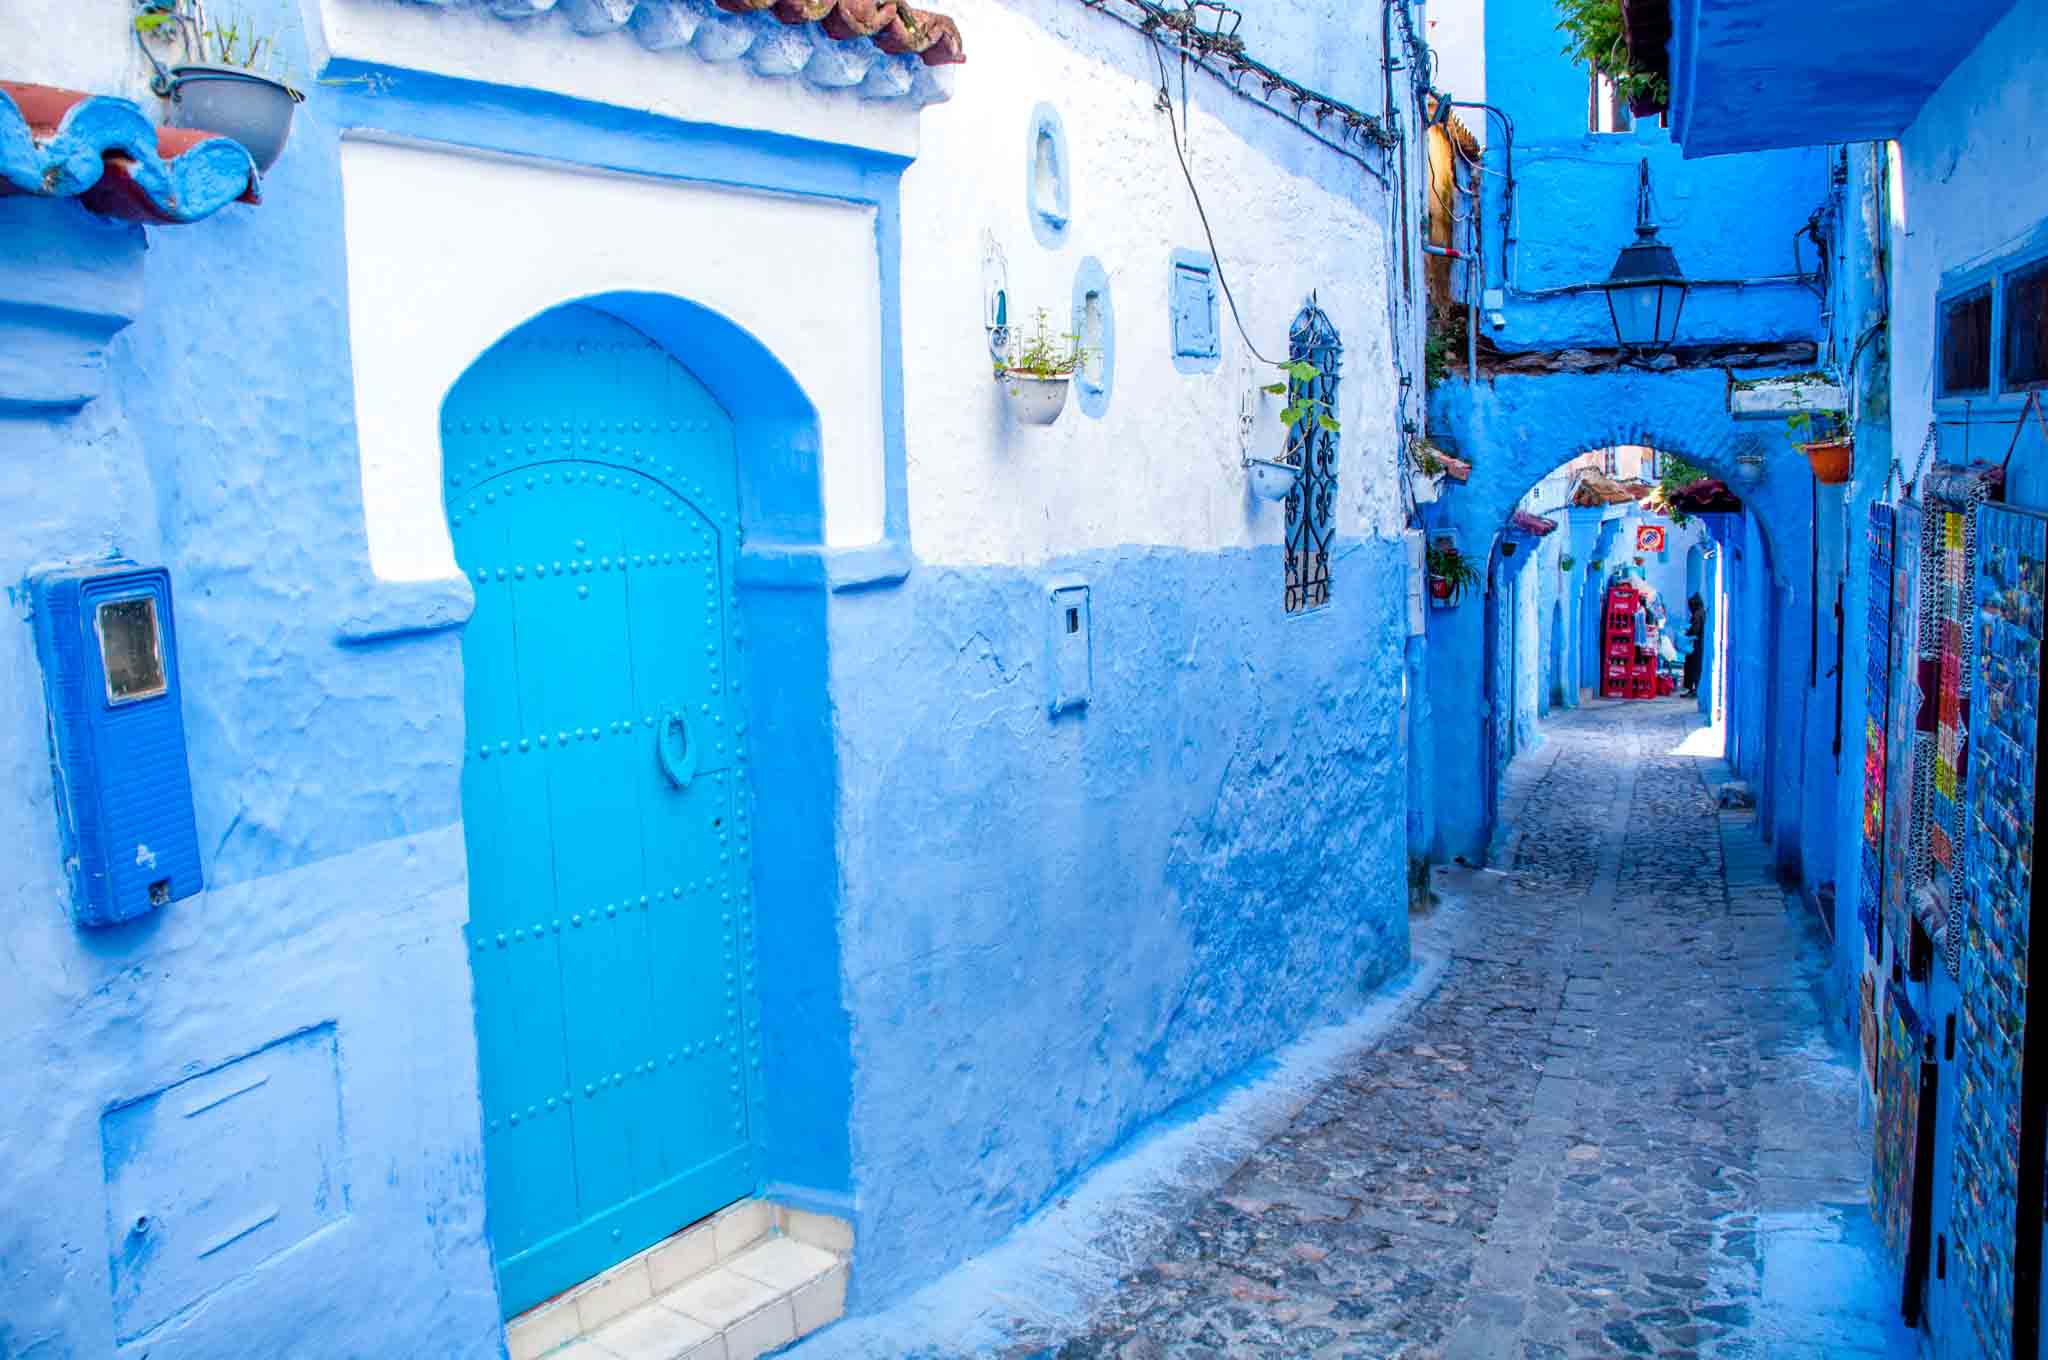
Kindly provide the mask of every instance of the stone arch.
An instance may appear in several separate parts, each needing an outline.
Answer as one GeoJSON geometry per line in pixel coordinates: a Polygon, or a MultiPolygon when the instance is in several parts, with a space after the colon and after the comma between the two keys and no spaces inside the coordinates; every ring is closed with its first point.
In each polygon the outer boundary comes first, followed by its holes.
{"type": "Polygon", "coordinates": [[[1784,560],[1793,541],[1803,542],[1810,470],[1772,422],[1736,420],[1728,410],[1726,375],[1717,369],[1667,373],[1647,371],[1536,376],[1506,375],[1460,391],[1463,401],[1440,394],[1432,427],[1454,438],[1459,454],[1473,464],[1470,480],[1447,497],[1440,514],[1476,544],[1491,539],[1526,492],[1561,465],[1584,452],[1623,445],[1643,445],[1684,459],[1728,483],[1755,516],[1775,559],[1784,560]],[[1746,481],[1739,456],[1762,455],[1764,476],[1746,481]]]}
{"type": "MultiPolygon", "coordinates": [[[[1621,445],[1641,445],[1683,458],[1731,485],[1756,523],[1770,578],[1781,594],[1804,587],[1789,578],[1786,565],[1805,562],[1811,535],[1812,480],[1806,463],[1770,422],[1736,420],[1728,409],[1728,375],[1719,370],[1641,371],[1500,375],[1477,384],[1449,383],[1438,389],[1432,404],[1432,430],[1445,436],[1471,468],[1471,476],[1428,511],[1432,529],[1449,529],[1470,555],[1486,554],[1499,541],[1518,502],[1545,477],[1580,453],[1621,445]],[[1761,455],[1762,475],[1745,478],[1747,455],[1761,455]]],[[[1435,709],[1442,714],[1479,712],[1482,722],[1440,722],[1434,734],[1439,777],[1434,786],[1439,857],[1479,858],[1495,832],[1497,772],[1493,767],[1491,738],[1502,696],[1494,682],[1494,640],[1479,610],[1462,607],[1435,612],[1431,620],[1429,665],[1435,709]]]]}

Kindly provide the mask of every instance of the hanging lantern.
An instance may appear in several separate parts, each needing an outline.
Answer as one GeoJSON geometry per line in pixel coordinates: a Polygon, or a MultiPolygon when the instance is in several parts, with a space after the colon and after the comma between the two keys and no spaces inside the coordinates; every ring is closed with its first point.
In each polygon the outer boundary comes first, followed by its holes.
{"type": "Polygon", "coordinates": [[[1601,285],[1606,294],[1618,343],[1623,349],[1640,354],[1656,354],[1668,348],[1674,340],[1689,286],[1671,248],[1657,239],[1657,230],[1650,218],[1650,188],[1648,164],[1644,158],[1639,169],[1637,240],[1623,248],[1608,279],[1601,285]]]}

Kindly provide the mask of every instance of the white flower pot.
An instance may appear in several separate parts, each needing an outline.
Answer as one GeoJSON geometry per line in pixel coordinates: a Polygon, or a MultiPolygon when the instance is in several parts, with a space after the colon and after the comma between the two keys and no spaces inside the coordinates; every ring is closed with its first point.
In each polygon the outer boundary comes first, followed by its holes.
{"type": "Polygon", "coordinates": [[[1008,371],[997,374],[997,380],[1008,394],[1011,407],[1020,425],[1047,426],[1056,422],[1065,407],[1071,382],[1070,375],[1047,376],[1008,371]]]}
{"type": "Polygon", "coordinates": [[[1298,483],[1300,470],[1292,465],[1259,459],[1246,459],[1246,465],[1250,488],[1255,498],[1266,501],[1280,501],[1285,499],[1298,483]]]}

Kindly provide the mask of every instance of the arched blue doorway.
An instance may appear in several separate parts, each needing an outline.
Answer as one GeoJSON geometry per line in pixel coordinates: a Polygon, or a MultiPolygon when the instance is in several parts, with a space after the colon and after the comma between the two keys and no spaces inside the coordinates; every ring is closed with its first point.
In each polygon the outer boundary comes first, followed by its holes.
{"type": "Polygon", "coordinates": [[[463,644],[467,741],[462,793],[472,901],[467,943],[475,990],[488,1216],[504,1311],[515,1314],[754,1190],[760,1072],[744,1060],[756,1032],[741,664],[735,628],[740,496],[733,423],[701,381],[643,332],[591,306],[567,306],[545,314],[497,343],[456,383],[443,407],[445,502],[456,555],[477,596],[463,644]]]}

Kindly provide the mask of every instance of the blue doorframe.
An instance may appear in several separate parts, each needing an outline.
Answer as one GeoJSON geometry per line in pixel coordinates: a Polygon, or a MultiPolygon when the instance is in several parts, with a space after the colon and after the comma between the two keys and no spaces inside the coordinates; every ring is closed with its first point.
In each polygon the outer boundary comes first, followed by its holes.
{"type": "Polygon", "coordinates": [[[463,786],[489,1226],[505,1311],[517,1313],[749,1193],[758,1185],[759,1033],[751,891],[751,831],[736,625],[740,503],[733,424],[702,384],[660,346],[613,316],[575,305],[550,312],[505,338],[467,371],[444,403],[442,435],[450,533],[478,603],[464,635],[466,746],[463,786]]]}

